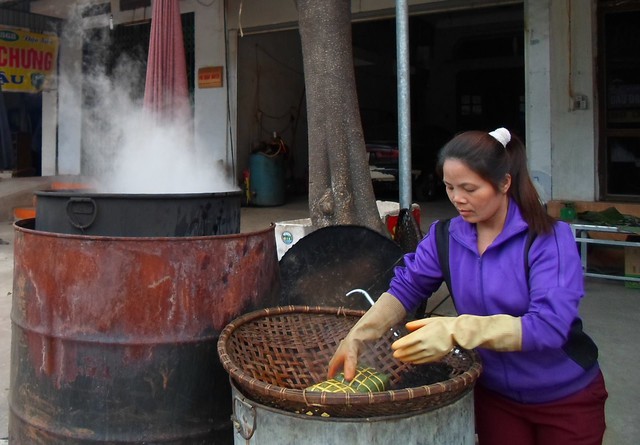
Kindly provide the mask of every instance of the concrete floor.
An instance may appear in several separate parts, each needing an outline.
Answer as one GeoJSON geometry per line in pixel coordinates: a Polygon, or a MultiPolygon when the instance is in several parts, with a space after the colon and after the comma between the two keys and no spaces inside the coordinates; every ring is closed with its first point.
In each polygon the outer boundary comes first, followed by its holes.
{"type": "MultiPolygon", "coordinates": [[[[636,326],[640,317],[640,289],[626,288],[622,282],[590,278],[586,280],[586,296],[583,300],[581,311],[586,330],[600,347],[600,361],[605,377],[609,394],[606,411],[608,428],[604,440],[604,445],[634,444],[640,441],[640,412],[636,407],[640,399],[640,383],[638,377],[640,333],[636,326]]],[[[6,443],[9,412],[8,402],[9,384],[11,323],[10,318],[13,271],[13,233],[12,220],[0,217],[0,445],[6,443]]],[[[242,207],[241,212],[241,228],[243,232],[260,230],[276,222],[308,217],[308,207],[305,199],[295,199],[280,207],[242,207]]],[[[0,207],[10,205],[24,205],[19,202],[30,199],[28,189],[44,188],[44,180],[20,181],[21,185],[16,185],[15,181],[2,179],[0,183],[0,207]]],[[[420,203],[423,229],[433,220],[452,215],[452,207],[447,201],[420,203]]],[[[438,309],[438,313],[451,314],[452,309],[448,302],[438,309]]],[[[6,209],[0,208],[0,212],[7,214],[6,209]]]]}

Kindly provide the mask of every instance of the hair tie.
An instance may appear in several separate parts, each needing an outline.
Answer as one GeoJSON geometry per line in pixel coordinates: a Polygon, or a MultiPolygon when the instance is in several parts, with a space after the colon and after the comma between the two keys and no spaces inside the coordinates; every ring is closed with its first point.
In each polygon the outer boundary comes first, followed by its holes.
{"type": "Polygon", "coordinates": [[[507,144],[509,143],[511,139],[511,135],[509,131],[505,128],[501,127],[489,133],[487,133],[499,142],[506,148],[507,144]]]}

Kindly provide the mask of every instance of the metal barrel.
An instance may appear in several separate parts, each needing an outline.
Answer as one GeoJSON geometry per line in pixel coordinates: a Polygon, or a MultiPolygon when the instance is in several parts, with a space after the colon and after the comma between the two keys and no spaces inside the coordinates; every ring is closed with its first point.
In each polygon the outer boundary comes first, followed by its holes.
{"type": "Polygon", "coordinates": [[[232,443],[231,408],[231,389],[228,377],[218,359],[216,345],[220,332],[232,319],[245,312],[275,305],[280,286],[273,225],[265,231],[219,236],[164,238],[110,237],[61,234],[34,230],[33,219],[15,223],[14,282],[11,318],[12,324],[9,437],[10,444],[212,444],[232,443]]]}
{"type": "Polygon", "coordinates": [[[133,236],[170,237],[224,235],[240,233],[240,211],[242,195],[241,191],[229,192],[177,194],[132,194],[98,193],[87,190],[43,190],[34,192],[36,199],[36,230],[70,234],[128,237],[133,236]]]}
{"type": "Polygon", "coordinates": [[[285,166],[283,154],[270,155],[260,152],[250,155],[249,159],[250,181],[250,188],[252,204],[258,206],[278,206],[284,204],[285,200],[285,166]]]}
{"type": "Polygon", "coordinates": [[[473,393],[470,389],[461,397],[452,403],[439,408],[394,415],[362,418],[325,417],[317,415],[310,416],[304,413],[295,413],[264,405],[247,397],[232,383],[234,431],[234,445],[296,445],[300,444],[313,445],[341,444],[362,445],[413,444],[448,445],[475,445],[473,393]]]}

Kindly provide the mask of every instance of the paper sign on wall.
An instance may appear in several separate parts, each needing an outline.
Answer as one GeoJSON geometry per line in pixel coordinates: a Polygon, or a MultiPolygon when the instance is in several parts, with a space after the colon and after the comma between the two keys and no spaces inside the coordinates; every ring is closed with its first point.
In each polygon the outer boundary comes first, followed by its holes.
{"type": "Polygon", "coordinates": [[[223,81],[222,77],[223,71],[223,66],[218,66],[214,67],[203,67],[198,70],[198,88],[215,88],[223,86],[223,81]]]}

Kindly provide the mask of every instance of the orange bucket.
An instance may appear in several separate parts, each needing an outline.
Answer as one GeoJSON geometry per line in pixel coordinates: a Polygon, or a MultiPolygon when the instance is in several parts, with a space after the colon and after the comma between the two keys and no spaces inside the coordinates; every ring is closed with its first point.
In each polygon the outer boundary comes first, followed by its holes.
{"type": "Polygon", "coordinates": [[[31,207],[18,207],[13,210],[14,220],[16,221],[26,219],[31,219],[36,217],[36,212],[35,208],[31,207]]]}
{"type": "Polygon", "coordinates": [[[91,189],[90,185],[84,183],[74,182],[53,182],[51,185],[51,190],[82,190],[91,189]]]}

